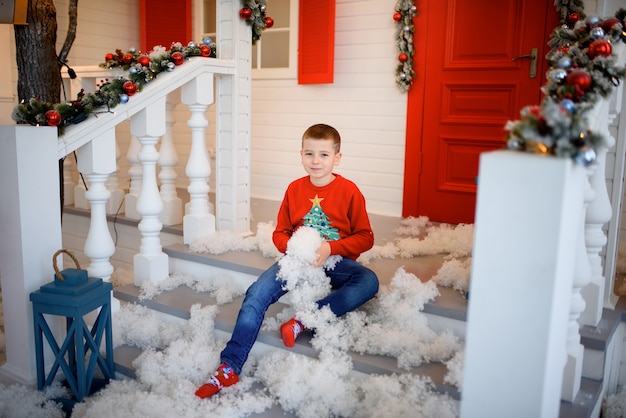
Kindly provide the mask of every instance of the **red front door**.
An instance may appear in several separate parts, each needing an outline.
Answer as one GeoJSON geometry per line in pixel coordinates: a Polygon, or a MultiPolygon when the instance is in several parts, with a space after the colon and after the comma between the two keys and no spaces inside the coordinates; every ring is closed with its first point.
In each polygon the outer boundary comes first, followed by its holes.
{"type": "Polygon", "coordinates": [[[407,131],[407,149],[405,173],[404,216],[428,216],[431,220],[452,223],[470,223],[474,222],[479,155],[483,152],[504,147],[505,132],[503,128],[507,120],[517,119],[521,108],[530,104],[539,104],[541,97],[540,87],[545,83],[546,62],[544,58],[549,49],[546,44],[552,29],[558,25],[558,18],[552,2],[543,0],[431,0],[418,3],[420,13],[416,20],[416,79],[409,95],[407,131]],[[518,57],[532,54],[536,48],[536,76],[531,75],[532,59],[518,57]]]}

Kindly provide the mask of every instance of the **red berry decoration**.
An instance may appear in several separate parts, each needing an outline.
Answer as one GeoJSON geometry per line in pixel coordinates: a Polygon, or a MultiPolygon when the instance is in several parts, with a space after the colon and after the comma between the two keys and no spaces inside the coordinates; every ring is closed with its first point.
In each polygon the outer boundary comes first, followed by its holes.
{"type": "Polygon", "coordinates": [[[128,53],[126,54],[124,54],[122,58],[122,62],[125,64],[130,64],[133,59],[133,55],[128,53]]]}
{"type": "Polygon", "coordinates": [[[177,51],[171,54],[171,58],[175,65],[182,65],[184,61],[184,56],[181,52],[177,51]]]}
{"type": "Polygon", "coordinates": [[[124,82],[122,86],[123,91],[129,96],[133,96],[137,91],[137,87],[135,83],[129,80],[125,82],[124,82]]]}
{"type": "Polygon", "coordinates": [[[402,16],[400,12],[395,12],[393,15],[393,20],[396,22],[400,22],[400,21],[402,18],[402,16]]]}
{"type": "Polygon", "coordinates": [[[208,57],[210,56],[212,51],[211,50],[210,46],[203,44],[199,47],[200,49],[202,58],[203,57],[208,57]]]}
{"type": "Polygon", "coordinates": [[[252,16],[252,11],[250,8],[246,7],[245,7],[241,9],[239,13],[241,18],[245,20],[247,20],[251,18],[252,16]]]}
{"type": "Polygon", "coordinates": [[[592,42],[589,46],[587,55],[593,59],[599,56],[606,57],[612,55],[612,47],[611,43],[607,40],[603,39],[599,39],[592,42]]]}
{"type": "Polygon", "coordinates": [[[138,63],[145,67],[149,66],[151,61],[148,55],[143,55],[139,57],[137,61],[138,63]]]}
{"type": "Polygon", "coordinates": [[[590,75],[586,71],[582,70],[574,70],[569,73],[566,80],[566,84],[570,86],[577,86],[583,91],[588,91],[591,87],[592,83],[592,79],[590,75]]]}
{"type": "Polygon", "coordinates": [[[265,20],[265,27],[267,28],[271,28],[272,26],[273,28],[274,22],[273,18],[269,17],[266,17],[265,20]]]}
{"type": "Polygon", "coordinates": [[[52,126],[57,126],[63,121],[59,112],[53,109],[52,109],[45,112],[45,116],[47,125],[52,126]]]}
{"type": "Polygon", "coordinates": [[[105,61],[112,61],[114,59],[114,55],[111,53],[107,53],[105,56],[105,61]]]}
{"type": "Polygon", "coordinates": [[[399,54],[398,58],[401,63],[405,63],[408,59],[408,55],[404,53],[400,53],[402,54],[399,54]]]}

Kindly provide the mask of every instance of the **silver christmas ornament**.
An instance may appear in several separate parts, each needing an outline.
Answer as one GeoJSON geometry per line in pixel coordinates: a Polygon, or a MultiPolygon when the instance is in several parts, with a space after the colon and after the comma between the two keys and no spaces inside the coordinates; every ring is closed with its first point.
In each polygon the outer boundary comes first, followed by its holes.
{"type": "Polygon", "coordinates": [[[588,146],[582,146],[577,152],[574,157],[575,163],[584,167],[590,166],[596,159],[596,153],[594,149],[588,146]]]}

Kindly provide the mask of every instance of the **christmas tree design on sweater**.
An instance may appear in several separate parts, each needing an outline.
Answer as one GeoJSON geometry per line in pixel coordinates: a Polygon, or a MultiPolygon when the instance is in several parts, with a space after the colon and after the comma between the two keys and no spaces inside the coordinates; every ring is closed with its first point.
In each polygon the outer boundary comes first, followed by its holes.
{"type": "Polygon", "coordinates": [[[325,199],[320,197],[316,194],[313,199],[309,199],[312,203],[312,207],[303,218],[305,226],[315,228],[319,233],[323,240],[328,241],[338,240],[340,237],[337,229],[331,226],[332,222],[330,221],[320,205],[320,202],[325,199]]]}

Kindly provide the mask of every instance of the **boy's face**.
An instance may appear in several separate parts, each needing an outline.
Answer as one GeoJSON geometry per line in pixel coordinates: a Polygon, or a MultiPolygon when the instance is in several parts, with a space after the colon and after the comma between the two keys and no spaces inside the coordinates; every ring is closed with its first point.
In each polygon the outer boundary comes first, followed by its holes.
{"type": "Polygon", "coordinates": [[[332,173],[334,167],[339,165],[341,158],[341,153],[335,151],[332,139],[309,139],[305,138],[302,142],[302,147],[301,154],[302,164],[305,170],[310,177],[312,183],[317,186],[324,186],[331,182],[334,177],[332,173]]]}

